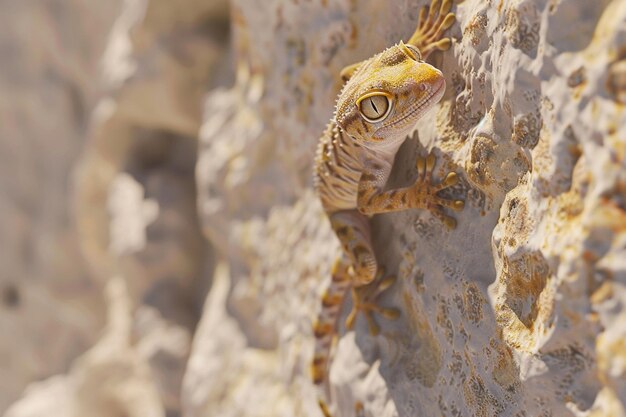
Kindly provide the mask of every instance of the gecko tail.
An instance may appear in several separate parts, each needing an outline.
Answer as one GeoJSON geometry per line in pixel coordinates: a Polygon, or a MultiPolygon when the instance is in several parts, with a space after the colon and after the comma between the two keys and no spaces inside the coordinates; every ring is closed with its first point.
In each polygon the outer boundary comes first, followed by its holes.
{"type": "Polygon", "coordinates": [[[332,417],[330,410],[330,389],[328,377],[331,352],[332,347],[337,335],[338,323],[342,303],[348,291],[351,287],[351,275],[345,261],[339,258],[332,269],[331,281],[321,300],[321,308],[313,327],[315,339],[315,345],[313,359],[311,365],[311,379],[318,389],[318,403],[324,417],[332,417]]]}
{"type": "Polygon", "coordinates": [[[323,399],[319,398],[318,400],[318,404],[322,413],[324,417],[333,417],[326,402],[323,399]]]}

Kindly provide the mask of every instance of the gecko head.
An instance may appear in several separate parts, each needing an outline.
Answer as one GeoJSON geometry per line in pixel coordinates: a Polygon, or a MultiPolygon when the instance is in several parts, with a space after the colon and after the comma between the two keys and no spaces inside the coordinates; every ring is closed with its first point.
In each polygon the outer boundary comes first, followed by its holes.
{"type": "Polygon", "coordinates": [[[418,119],[441,99],[445,90],[445,81],[441,72],[423,61],[417,48],[400,42],[363,63],[346,84],[338,99],[335,117],[337,124],[350,136],[360,143],[368,147],[404,140],[414,127],[418,119]]]}

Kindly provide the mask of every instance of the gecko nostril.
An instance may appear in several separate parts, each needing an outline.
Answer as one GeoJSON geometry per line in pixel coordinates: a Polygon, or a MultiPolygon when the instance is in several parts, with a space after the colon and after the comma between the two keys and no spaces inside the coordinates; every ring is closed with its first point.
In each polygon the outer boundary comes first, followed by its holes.
{"type": "Polygon", "coordinates": [[[424,83],[420,83],[419,88],[422,91],[426,91],[427,89],[427,85],[424,83]]]}

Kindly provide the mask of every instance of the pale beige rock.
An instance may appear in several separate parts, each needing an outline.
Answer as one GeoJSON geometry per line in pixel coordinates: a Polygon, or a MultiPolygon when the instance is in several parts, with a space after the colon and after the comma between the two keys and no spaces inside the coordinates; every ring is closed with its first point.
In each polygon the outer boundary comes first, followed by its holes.
{"type": "MultiPolygon", "coordinates": [[[[468,0],[456,5],[458,22],[452,29],[452,50],[432,58],[447,77],[448,89],[439,107],[419,124],[416,136],[400,149],[389,185],[405,185],[415,177],[414,158],[432,148],[439,157],[437,175],[453,169],[465,179],[449,194],[467,200],[455,231],[447,231],[427,213],[418,211],[379,216],[372,220],[378,260],[398,281],[380,302],[402,309],[402,317],[393,323],[380,318],[383,333],[375,339],[367,334],[365,323],[358,320],[355,332],[341,333],[330,375],[336,416],[352,416],[361,405],[366,416],[624,415],[622,322],[626,316],[621,299],[623,245],[626,226],[624,192],[626,117],[621,104],[623,50],[626,46],[626,4],[620,0],[591,2],[581,0],[496,2],[468,0]]],[[[337,74],[342,66],[362,59],[411,34],[421,2],[386,2],[260,3],[234,1],[239,76],[233,89],[208,94],[197,175],[200,192],[199,206],[205,233],[229,261],[231,282],[225,303],[248,346],[235,349],[243,357],[263,349],[269,362],[281,359],[288,365],[289,380],[274,380],[277,370],[260,365],[236,374],[245,381],[265,380],[262,391],[292,399],[295,389],[301,396],[288,415],[317,415],[314,389],[306,380],[313,339],[306,323],[314,316],[319,293],[338,247],[309,193],[313,148],[331,113],[340,84],[337,74]]],[[[224,389],[215,370],[201,393],[187,385],[182,394],[191,416],[221,415],[225,410],[238,409],[238,415],[276,415],[278,408],[260,409],[255,402],[244,408],[231,395],[246,391],[245,383],[224,389]]],[[[199,343],[192,348],[192,364],[214,356],[217,351],[199,343]]],[[[203,380],[201,366],[189,367],[185,381],[203,380]]],[[[202,334],[218,333],[223,321],[205,322],[202,334]]]]}
{"type": "MultiPolygon", "coordinates": [[[[109,289],[109,317],[104,335],[65,372],[32,385],[7,413],[7,417],[70,416],[320,416],[308,371],[313,345],[311,322],[339,247],[310,185],[313,153],[340,89],[339,70],[411,35],[424,0],[354,2],[350,0],[309,2],[232,0],[230,18],[233,28],[232,52],[225,51],[225,2],[202,1],[125,0],[103,56],[102,77],[106,96],[96,108],[76,179],[79,241],[94,282],[109,289]],[[231,54],[236,60],[236,79],[232,88],[212,88],[225,80],[231,54]],[[207,297],[213,259],[204,237],[214,246],[219,261],[207,297]]],[[[447,194],[467,201],[455,230],[449,231],[425,211],[409,211],[372,218],[374,244],[379,263],[398,280],[378,301],[402,310],[395,322],[379,318],[382,334],[372,338],[360,317],[353,332],[341,329],[330,372],[334,416],[626,416],[626,252],[626,113],[624,109],[624,63],[626,47],[626,3],[622,0],[467,0],[455,2],[456,23],[451,30],[452,48],[431,58],[447,77],[447,93],[434,111],[424,117],[397,157],[389,186],[407,185],[415,178],[415,158],[431,150],[438,156],[437,177],[452,169],[463,179],[447,194]]],[[[13,389],[36,377],[18,370],[32,356],[28,350],[12,363],[11,375],[22,379],[16,384],[2,375],[0,383],[13,389]]],[[[4,308],[0,323],[16,321],[9,334],[25,328],[18,309],[4,308]]],[[[49,334],[37,332],[47,320],[14,341],[49,340],[49,334]]],[[[17,211],[7,217],[16,230],[28,226],[28,217],[17,211]]],[[[90,342],[100,325],[80,316],[90,342]]],[[[17,294],[7,287],[4,304],[13,304],[17,294]]],[[[33,298],[50,302],[46,291],[33,298]]],[[[76,319],[75,309],[62,316],[76,319]]]]}
{"type": "Polygon", "coordinates": [[[107,282],[107,299],[109,308],[107,324],[104,334],[97,344],[84,355],[78,359],[69,375],[65,377],[58,376],[44,382],[36,384],[27,390],[25,397],[11,407],[6,413],[6,417],[34,417],[52,414],[69,417],[79,416],[112,417],[124,416],[135,417],[165,417],[165,412],[145,357],[137,353],[131,344],[132,328],[132,303],[124,279],[120,277],[115,277],[107,282]]]}

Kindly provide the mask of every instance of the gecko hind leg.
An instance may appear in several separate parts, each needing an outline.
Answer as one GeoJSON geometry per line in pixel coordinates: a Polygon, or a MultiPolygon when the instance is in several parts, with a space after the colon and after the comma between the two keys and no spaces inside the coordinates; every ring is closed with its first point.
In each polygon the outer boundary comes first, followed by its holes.
{"type": "Polygon", "coordinates": [[[379,328],[373,317],[375,313],[391,319],[398,317],[399,313],[394,309],[384,308],[376,304],[377,297],[394,283],[395,277],[385,277],[384,268],[378,267],[371,243],[370,229],[368,217],[363,215],[357,210],[347,210],[333,213],[330,217],[332,227],[340,241],[346,257],[349,261],[349,273],[351,277],[351,286],[353,302],[353,307],[346,321],[346,327],[351,330],[359,313],[364,313],[371,333],[377,335],[379,328]]]}
{"type": "Polygon", "coordinates": [[[396,277],[392,275],[385,276],[385,271],[382,267],[378,270],[376,279],[370,284],[352,288],[353,307],[346,320],[346,326],[349,330],[353,328],[357,317],[359,313],[363,314],[367,321],[370,334],[374,335],[378,335],[380,331],[380,327],[374,318],[374,314],[378,314],[387,319],[394,320],[398,318],[400,314],[399,310],[395,308],[388,308],[380,306],[377,302],[378,297],[396,282],[396,277]]]}
{"type": "Polygon", "coordinates": [[[430,7],[424,6],[420,11],[417,29],[407,43],[417,47],[425,60],[432,52],[438,50],[444,51],[450,48],[451,40],[449,37],[443,37],[444,32],[453,25],[456,20],[455,14],[449,12],[451,11],[453,0],[432,0],[430,7]]]}

